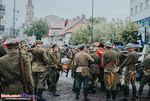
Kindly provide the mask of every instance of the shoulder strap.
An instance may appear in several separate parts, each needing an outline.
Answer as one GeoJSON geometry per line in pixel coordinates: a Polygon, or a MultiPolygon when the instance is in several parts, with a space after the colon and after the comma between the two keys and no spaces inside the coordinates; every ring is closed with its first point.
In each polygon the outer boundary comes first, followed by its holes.
{"type": "Polygon", "coordinates": [[[38,57],[37,53],[39,50],[43,50],[41,48],[37,49],[35,47],[36,53],[36,62],[38,62],[38,57]]]}

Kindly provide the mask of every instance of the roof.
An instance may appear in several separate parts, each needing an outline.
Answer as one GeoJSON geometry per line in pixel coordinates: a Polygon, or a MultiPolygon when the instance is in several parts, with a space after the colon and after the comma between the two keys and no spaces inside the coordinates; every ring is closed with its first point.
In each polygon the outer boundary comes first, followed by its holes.
{"type": "Polygon", "coordinates": [[[30,7],[33,7],[32,2],[32,0],[28,0],[28,5],[26,6],[30,7]]]}
{"type": "Polygon", "coordinates": [[[78,24],[72,28],[65,32],[72,32],[79,28],[80,27],[86,25],[82,23],[81,23],[79,24],[78,24]]]}
{"type": "MultiPolygon", "coordinates": [[[[53,25],[49,27],[52,29],[62,29],[66,26],[65,25],[66,20],[61,20],[59,21],[53,25]]],[[[68,24],[69,24],[73,21],[69,20],[68,24]]]]}

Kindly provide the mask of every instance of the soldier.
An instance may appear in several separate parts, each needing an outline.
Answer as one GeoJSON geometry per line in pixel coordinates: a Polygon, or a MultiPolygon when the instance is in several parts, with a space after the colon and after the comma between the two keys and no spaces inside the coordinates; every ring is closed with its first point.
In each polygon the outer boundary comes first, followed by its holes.
{"type": "Polygon", "coordinates": [[[89,88],[89,92],[94,93],[96,92],[97,82],[97,78],[99,73],[100,73],[98,65],[101,61],[100,60],[99,54],[98,56],[94,51],[94,49],[95,48],[91,47],[89,49],[90,56],[94,59],[94,62],[90,63],[90,67],[89,65],[90,69],[90,77],[89,88]]]}
{"type": "MultiPolygon", "coordinates": [[[[45,77],[49,91],[51,88],[51,84],[49,80],[49,76],[50,66],[51,65],[47,64],[45,72],[46,78],[45,77]]],[[[46,44],[45,47],[47,58],[49,55],[50,54],[52,53],[51,48],[52,47],[48,44],[46,44]]]]}
{"type": "Polygon", "coordinates": [[[42,94],[43,91],[45,87],[44,86],[45,76],[45,72],[46,66],[48,62],[48,58],[47,58],[45,50],[41,48],[41,47],[43,43],[41,40],[37,40],[36,43],[36,44],[35,48],[30,49],[29,51],[31,52],[33,60],[32,58],[32,73],[34,82],[34,86],[35,94],[37,94],[37,89],[38,91],[38,99],[43,99],[42,94]]]}
{"type": "MultiPolygon", "coordinates": [[[[0,57],[1,57],[7,54],[7,52],[5,48],[4,46],[3,48],[2,42],[3,44],[3,40],[0,36],[0,57]]],[[[0,83],[0,98],[1,96],[1,90],[2,92],[1,81],[0,83]]]]}
{"type": "Polygon", "coordinates": [[[20,43],[21,48],[24,43],[25,45],[25,40],[21,40],[20,43]]]}
{"type": "Polygon", "coordinates": [[[94,59],[88,54],[84,52],[85,45],[81,45],[77,48],[79,48],[79,54],[78,52],[75,56],[75,60],[76,74],[76,85],[75,83],[76,89],[76,99],[79,100],[79,94],[82,83],[83,83],[84,91],[84,101],[91,100],[86,96],[88,96],[89,80],[89,67],[88,69],[89,62],[94,62],[94,59]]]}
{"type": "MultiPolygon", "coordinates": [[[[18,40],[12,38],[12,39],[7,40],[5,44],[6,44],[9,51],[8,50],[8,54],[0,58],[0,78],[2,77],[4,80],[5,86],[4,84],[3,94],[9,94],[11,95],[16,94],[14,95],[25,93],[24,90],[24,89],[22,81],[23,80],[20,69],[21,69],[19,59],[18,42],[19,44],[18,40]]],[[[22,57],[24,63],[25,75],[26,79],[29,92],[30,96],[32,94],[33,96],[34,92],[34,86],[32,77],[31,68],[30,62],[28,57],[24,55],[22,57]]]]}
{"type": "MultiPolygon", "coordinates": [[[[141,98],[144,86],[148,83],[149,85],[150,83],[150,51],[148,51],[148,56],[144,59],[142,63],[142,67],[144,68],[143,73],[144,73],[141,79],[139,90],[138,98],[141,98]]],[[[150,98],[150,91],[149,89],[148,97],[150,98]]]]}
{"type": "Polygon", "coordinates": [[[116,65],[117,61],[118,63],[117,53],[110,48],[112,48],[112,44],[108,41],[104,44],[105,46],[105,50],[107,51],[103,53],[102,58],[102,64],[104,68],[104,77],[106,90],[107,100],[105,101],[109,101],[110,99],[111,93],[112,91],[112,96],[113,100],[115,100],[117,92],[116,89],[117,81],[118,77],[117,79],[118,75],[117,76],[118,68],[116,65]]]}
{"type": "Polygon", "coordinates": [[[136,100],[136,84],[135,86],[136,78],[136,67],[135,65],[138,60],[138,55],[134,50],[132,44],[128,43],[130,44],[127,44],[127,48],[128,54],[127,59],[120,65],[120,69],[119,72],[122,73],[122,69],[125,67],[126,67],[125,74],[125,80],[124,95],[125,97],[120,99],[120,100],[124,100],[128,101],[129,93],[129,85],[130,81],[132,85],[133,93],[132,91],[133,95],[132,100],[136,100]]]}
{"type": "Polygon", "coordinates": [[[59,94],[57,92],[56,85],[59,79],[59,74],[61,69],[62,71],[61,62],[61,56],[59,52],[58,51],[58,47],[55,43],[52,47],[53,48],[53,52],[48,56],[49,58],[49,62],[51,66],[50,69],[50,74],[51,86],[51,90],[54,96],[59,96],[59,94]]]}
{"type": "Polygon", "coordinates": [[[88,53],[89,53],[89,47],[91,46],[87,45],[86,45],[85,49],[86,47],[85,52],[88,53]]]}
{"type": "Polygon", "coordinates": [[[60,49],[61,57],[61,58],[65,58],[66,54],[67,56],[67,51],[65,49],[64,45],[62,45],[62,49],[60,49]]]}
{"type": "Polygon", "coordinates": [[[99,44],[98,48],[100,49],[95,53],[99,55],[101,62],[100,64],[98,64],[100,72],[99,75],[99,80],[101,83],[101,91],[105,91],[104,78],[104,69],[102,65],[102,55],[105,51],[103,48],[104,48],[104,45],[103,44],[99,44]]]}
{"type": "Polygon", "coordinates": [[[22,54],[24,55],[28,55],[27,52],[27,44],[23,44],[21,47],[22,54]]]}

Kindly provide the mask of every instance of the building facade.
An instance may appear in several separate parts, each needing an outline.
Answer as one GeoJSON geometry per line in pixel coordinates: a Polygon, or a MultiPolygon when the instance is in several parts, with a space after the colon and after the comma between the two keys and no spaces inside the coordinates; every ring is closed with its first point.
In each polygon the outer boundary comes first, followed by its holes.
{"type": "Polygon", "coordinates": [[[130,19],[132,21],[137,23],[138,24],[142,24],[140,25],[145,26],[147,23],[150,27],[150,0],[130,0],[129,11],[129,15],[128,19],[130,19]]]}
{"type": "Polygon", "coordinates": [[[28,0],[28,3],[26,7],[26,14],[25,23],[25,27],[29,26],[30,27],[34,20],[34,7],[32,3],[32,0],[28,0]]]}

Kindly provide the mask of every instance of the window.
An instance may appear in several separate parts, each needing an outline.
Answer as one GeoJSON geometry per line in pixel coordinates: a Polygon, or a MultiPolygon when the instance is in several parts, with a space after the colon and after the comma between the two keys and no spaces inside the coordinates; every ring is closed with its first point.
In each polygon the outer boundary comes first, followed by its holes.
{"type": "Polygon", "coordinates": [[[139,12],[138,11],[138,6],[135,6],[135,13],[139,12]]]}
{"type": "Polygon", "coordinates": [[[133,8],[131,8],[131,15],[133,15],[133,8]]]}
{"type": "Polygon", "coordinates": [[[149,6],[149,0],[146,0],[146,10],[149,6]]]}
{"type": "Polygon", "coordinates": [[[141,3],[140,6],[140,11],[144,10],[143,9],[143,3],[141,3]]]}

